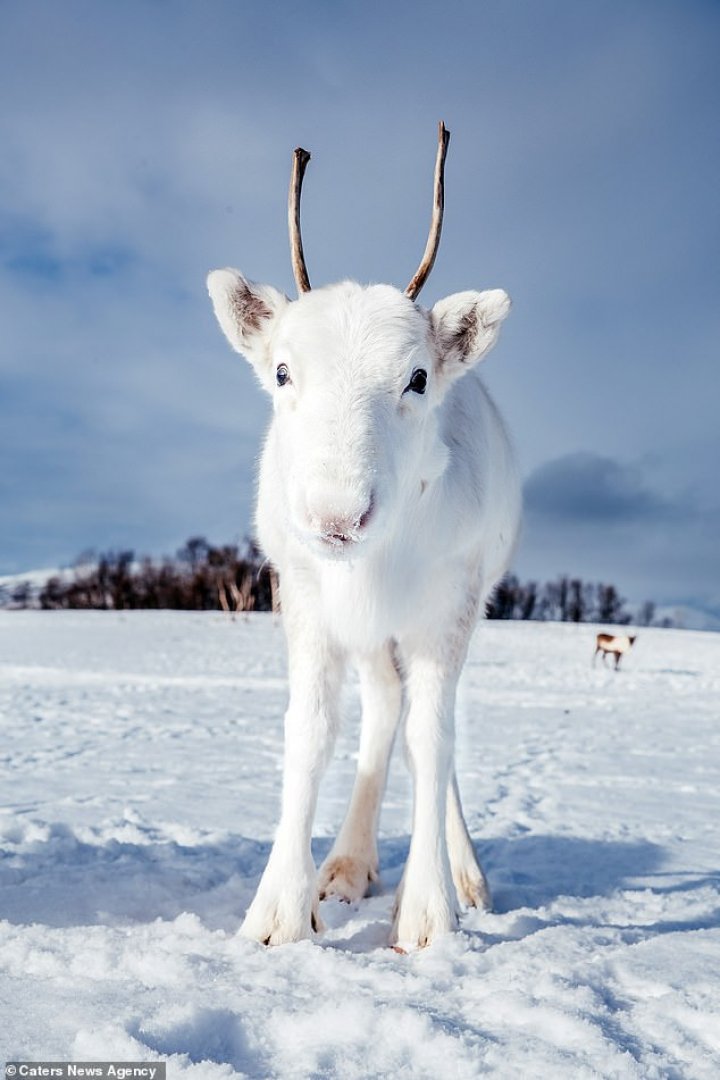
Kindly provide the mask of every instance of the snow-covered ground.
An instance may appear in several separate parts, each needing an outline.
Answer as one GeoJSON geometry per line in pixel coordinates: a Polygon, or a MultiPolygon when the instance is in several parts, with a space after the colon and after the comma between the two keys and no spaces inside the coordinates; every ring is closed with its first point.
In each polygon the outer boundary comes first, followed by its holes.
{"type": "MultiPolygon", "coordinates": [[[[214,613],[0,613],[0,1058],[168,1060],[168,1077],[548,1077],[716,1078],[720,1072],[720,634],[644,630],[620,673],[591,667],[594,627],[511,623],[485,623],[475,637],[459,698],[458,766],[469,822],[494,892],[495,913],[467,912],[460,932],[408,957],[387,948],[392,896],[408,847],[410,793],[401,753],[395,755],[381,828],[382,889],[357,905],[323,904],[328,931],[322,941],[267,950],[235,934],[266,859],[277,815],[286,684],[282,630],[270,615],[232,622],[214,613]]],[[[327,851],[348,799],[359,710],[351,685],[346,725],[322,790],[315,831],[318,860],[327,851]]]]}

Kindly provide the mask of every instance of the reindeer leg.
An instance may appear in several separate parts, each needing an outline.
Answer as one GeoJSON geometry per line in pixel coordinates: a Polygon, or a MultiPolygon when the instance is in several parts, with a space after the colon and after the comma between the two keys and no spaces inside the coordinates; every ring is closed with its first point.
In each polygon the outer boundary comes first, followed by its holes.
{"type": "Polygon", "coordinates": [[[390,648],[386,647],[373,655],[362,658],[358,664],[360,679],[363,713],[357,772],[348,811],[333,847],[319,871],[318,883],[320,899],[335,896],[347,901],[360,899],[378,875],[378,859],[376,834],[381,802],[385,786],[388,765],[401,708],[402,687],[400,676],[394,664],[390,648]]]}
{"type": "Polygon", "coordinates": [[[451,871],[459,901],[469,907],[476,907],[491,911],[492,903],[488,884],[477,857],[463,814],[456,774],[454,769],[448,789],[446,816],[446,830],[451,871]]]}
{"type": "Polygon", "coordinates": [[[456,687],[478,611],[478,595],[473,593],[460,611],[452,611],[447,621],[421,627],[400,642],[408,697],[406,724],[406,740],[414,787],[413,828],[408,860],[396,900],[392,940],[403,946],[422,947],[458,926],[459,908],[448,849],[447,806],[451,805],[450,834],[453,840],[457,839],[458,822],[455,816],[454,795],[449,791],[453,776],[454,736],[454,714],[456,687]]]}
{"type": "Polygon", "coordinates": [[[312,604],[294,604],[283,594],[289,654],[290,700],[285,719],[284,773],[281,817],[270,856],[255,897],[246,915],[241,931],[243,935],[267,944],[277,944],[309,938],[312,931],[322,929],[317,906],[316,871],[311,852],[312,825],[321,775],[329,757],[338,725],[339,697],[344,669],[344,658],[313,620],[312,604]]]}

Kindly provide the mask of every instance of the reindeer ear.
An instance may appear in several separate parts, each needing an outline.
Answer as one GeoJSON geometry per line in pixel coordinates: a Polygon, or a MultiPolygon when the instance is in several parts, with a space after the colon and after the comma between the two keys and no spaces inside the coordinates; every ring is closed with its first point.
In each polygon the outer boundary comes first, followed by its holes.
{"type": "Polygon", "coordinates": [[[278,318],[290,302],[286,296],[270,286],[260,285],[249,281],[238,271],[233,269],[214,270],[207,277],[207,285],[217,319],[231,346],[250,361],[264,386],[270,390],[273,384],[270,374],[270,362],[269,343],[278,318]]]}
{"type": "Polygon", "coordinates": [[[486,355],[498,338],[500,326],[510,310],[510,298],[504,290],[496,289],[481,292],[469,291],[454,294],[438,302],[429,313],[440,355],[440,371],[452,378],[457,378],[486,355]]]}

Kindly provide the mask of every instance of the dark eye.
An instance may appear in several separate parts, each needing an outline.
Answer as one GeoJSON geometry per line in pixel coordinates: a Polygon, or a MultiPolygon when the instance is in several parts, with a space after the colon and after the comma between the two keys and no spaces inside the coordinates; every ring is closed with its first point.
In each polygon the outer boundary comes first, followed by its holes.
{"type": "Polygon", "coordinates": [[[416,369],[413,373],[410,381],[404,392],[411,391],[418,394],[424,394],[427,386],[427,372],[423,369],[416,369]]]}
{"type": "Polygon", "coordinates": [[[277,385],[281,387],[290,381],[290,374],[288,366],[284,363],[279,365],[276,371],[276,379],[277,385]]]}

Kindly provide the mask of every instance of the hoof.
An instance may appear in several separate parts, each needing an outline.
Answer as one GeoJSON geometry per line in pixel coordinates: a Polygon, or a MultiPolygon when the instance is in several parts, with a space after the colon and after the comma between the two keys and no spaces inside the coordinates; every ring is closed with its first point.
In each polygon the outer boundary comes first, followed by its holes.
{"type": "Polygon", "coordinates": [[[439,893],[428,896],[413,895],[405,886],[396,904],[391,937],[391,945],[399,952],[408,952],[427,947],[440,937],[457,930],[459,923],[459,917],[454,905],[448,898],[439,893]]]}
{"type": "Polygon", "coordinates": [[[377,871],[369,861],[362,858],[350,856],[330,856],[320,869],[318,881],[319,900],[323,900],[334,897],[346,902],[353,902],[365,896],[372,882],[377,880],[377,871]]]}
{"type": "Polygon", "coordinates": [[[240,930],[242,936],[265,945],[278,945],[312,939],[313,935],[322,933],[325,928],[320,918],[317,901],[314,897],[314,891],[309,885],[293,889],[274,889],[272,879],[269,883],[262,879],[257,893],[247,912],[240,930]]]}
{"type": "Polygon", "coordinates": [[[492,911],[492,899],[486,878],[479,866],[475,865],[459,868],[453,868],[453,880],[460,903],[469,908],[475,908],[486,911],[492,911]]]}

